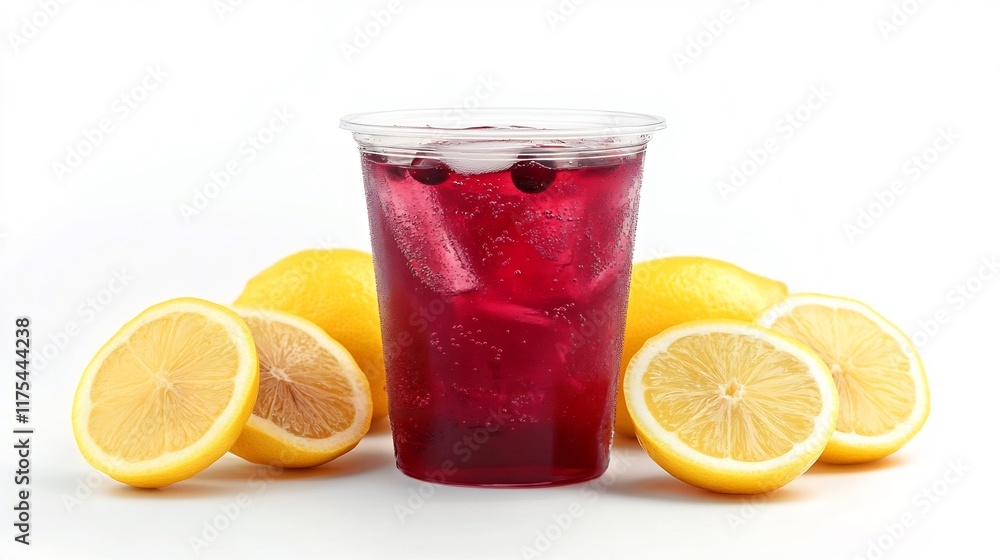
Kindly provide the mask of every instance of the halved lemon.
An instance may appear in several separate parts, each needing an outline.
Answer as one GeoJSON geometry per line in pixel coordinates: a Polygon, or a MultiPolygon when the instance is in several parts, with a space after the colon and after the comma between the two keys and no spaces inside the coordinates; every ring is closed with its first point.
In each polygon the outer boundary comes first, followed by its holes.
{"type": "Polygon", "coordinates": [[[353,449],[369,429],[373,411],[372,397],[367,379],[349,352],[317,325],[299,317],[282,312],[247,308],[236,308],[253,333],[260,365],[260,388],[253,413],[231,451],[237,455],[252,462],[285,467],[310,467],[325,463],[353,449]]]}
{"type": "Polygon", "coordinates": [[[731,320],[701,320],[679,324],[649,339],[629,362],[624,383],[625,400],[639,440],[652,459],[673,476],[692,485],[717,492],[744,494],[767,492],[787,484],[811,466],[819,456],[833,432],[839,404],[835,386],[827,367],[816,353],[795,339],[750,323],[731,320]]]}
{"type": "Polygon", "coordinates": [[[862,463],[882,458],[898,450],[920,430],[929,415],[929,391],[923,366],[914,346],[900,330],[868,306],[850,299],[816,294],[798,294],[765,310],[758,323],[800,340],[815,350],[829,367],[839,391],[841,407],[836,429],[820,460],[831,463],[862,463]]]}
{"type": "Polygon", "coordinates": [[[258,363],[251,332],[237,314],[226,308],[200,299],[183,298],[164,302],[147,309],[128,323],[103,346],[85,370],[74,398],[72,417],[74,433],[84,458],[96,468],[123,483],[141,487],[162,487],[195,475],[222,456],[238,437],[251,412],[258,389],[258,363]]]}

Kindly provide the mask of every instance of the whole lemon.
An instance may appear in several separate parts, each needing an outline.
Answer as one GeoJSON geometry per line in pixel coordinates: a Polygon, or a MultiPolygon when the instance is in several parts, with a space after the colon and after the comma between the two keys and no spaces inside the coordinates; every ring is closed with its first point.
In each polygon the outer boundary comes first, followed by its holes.
{"type": "Polygon", "coordinates": [[[235,303],[239,306],[254,308],[274,309],[295,315],[315,323],[346,348],[361,368],[368,380],[372,392],[373,408],[373,420],[387,415],[386,379],[372,256],[365,252],[348,249],[313,249],[293,254],[277,262],[250,280],[235,303]]]}
{"type": "MultiPolygon", "coordinates": [[[[752,322],[769,306],[787,297],[788,291],[784,283],[754,274],[728,262],[704,257],[678,256],[636,263],[633,267],[631,280],[619,386],[621,387],[627,365],[633,356],[648,339],[668,328],[688,321],[706,319],[732,319],[752,322]]],[[[633,426],[625,407],[623,392],[619,389],[617,401],[616,434],[634,435],[633,426]]]]}

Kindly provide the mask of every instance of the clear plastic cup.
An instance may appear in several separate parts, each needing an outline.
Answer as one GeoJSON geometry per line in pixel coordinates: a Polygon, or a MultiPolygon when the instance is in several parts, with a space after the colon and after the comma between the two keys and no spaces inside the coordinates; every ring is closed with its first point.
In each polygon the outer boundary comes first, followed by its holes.
{"type": "Polygon", "coordinates": [[[608,464],[640,186],[646,144],[654,131],[664,128],[663,118],[636,113],[535,109],[475,109],[458,116],[451,110],[394,111],[348,115],[340,125],[353,133],[360,149],[376,272],[386,369],[390,420],[398,469],[415,478],[449,484],[500,486],[557,485],[587,480],[602,475],[608,464]]]}

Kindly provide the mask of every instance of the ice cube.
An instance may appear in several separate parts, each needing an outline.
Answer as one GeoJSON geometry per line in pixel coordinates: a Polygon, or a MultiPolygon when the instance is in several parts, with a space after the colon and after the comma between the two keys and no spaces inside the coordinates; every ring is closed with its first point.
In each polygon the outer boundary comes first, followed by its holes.
{"type": "Polygon", "coordinates": [[[532,325],[542,327],[551,327],[553,322],[551,318],[546,316],[539,310],[535,308],[515,303],[495,300],[480,300],[476,302],[478,314],[488,317],[492,321],[506,321],[521,324],[532,325]]]}
{"type": "Polygon", "coordinates": [[[476,141],[459,144],[450,144],[441,151],[442,161],[457,173],[467,175],[482,174],[502,171],[512,166],[517,159],[517,155],[522,146],[517,143],[509,141],[476,141]]]}
{"type": "Polygon", "coordinates": [[[472,159],[450,158],[444,158],[442,161],[454,171],[459,174],[466,175],[473,175],[490,173],[502,171],[511,167],[514,163],[516,159],[472,159]]]}
{"type": "Polygon", "coordinates": [[[440,294],[450,295],[476,290],[480,284],[457,237],[439,203],[436,189],[422,188],[407,182],[387,182],[378,189],[380,203],[393,237],[399,248],[408,261],[413,274],[431,289],[440,294]]]}

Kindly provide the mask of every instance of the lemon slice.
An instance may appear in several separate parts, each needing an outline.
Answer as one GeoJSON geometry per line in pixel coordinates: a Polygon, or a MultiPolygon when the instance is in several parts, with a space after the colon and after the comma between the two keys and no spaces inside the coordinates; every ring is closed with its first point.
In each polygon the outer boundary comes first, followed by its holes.
{"type": "Polygon", "coordinates": [[[624,383],[625,400],[639,440],[653,460],[673,476],[692,485],[717,492],[745,494],[767,492],[783,486],[801,474],[816,461],[833,432],[838,406],[837,390],[826,366],[817,354],[798,341],[753,324],[731,320],[701,320],[679,324],[649,339],[629,362],[624,383]]]}
{"type": "Polygon", "coordinates": [[[759,320],[761,324],[800,340],[815,350],[829,367],[839,391],[841,407],[836,429],[820,461],[832,463],[860,463],[882,458],[898,450],[920,430],[929,415],[929,391],[923,366],[913,345],[901,331],[869,307],[855,300],[816,294],[802,294],[792,296],[766,310],[759,320]]]}
{"type": "Polygon", "coordinates": [[[75,437],[86,461],[118,481],[141,487],[162,487],[193,476],[224,455],[239,435],[252,410],[258,387],[258,364],[252,336],[245,323],[233,311],[206,301],[184,297],[150,307],[124,326],[95,356],[82,375],[73,403],[72,420],[75,437]]]}
{"type": "Polygon", "coordinates": [[[237,455],[252,462],[285,467],[310,467],[325,463],[353,449],[369,429],[373,412],[373,402],[367,379],[348,351],[314,323],[283,312],[244,308],[237,308],[251,330],[256,344],[260,366],[260,389],[253,413],[231,451],[237,455]]]}
{"type": "MultiPolygon", "coordinates": [[[[628,362],[648,339],[667,328],[692,320],[727,319],[752,322],[765,309],[788,296],[788,290],[784,283],[754,274],[728,262],[702,257],[667,257],[638,263],[632,267],[620,378],[622,383],[628,362]]],[[[619,391],[615,421],[615,435],[633,435],[633,428],[625,409],[623,395],[619,391]]]]}
{"type": "Polygon", "coordinates": [[[275,263],[250,280],[235,302],[237,306],[278,310],[301,317],[318,325],[348,350],[364,371],[371,387],[374,408],[373,417],[377,419],[387,416],[387,399],[385,371],[373,258],[369,253],[348,249],[316,249],[298,252],[275,263]]]}

